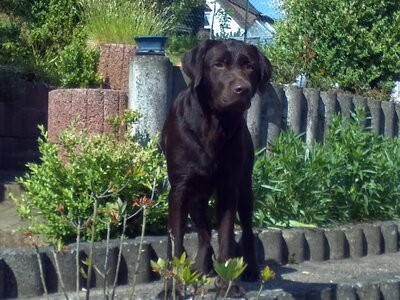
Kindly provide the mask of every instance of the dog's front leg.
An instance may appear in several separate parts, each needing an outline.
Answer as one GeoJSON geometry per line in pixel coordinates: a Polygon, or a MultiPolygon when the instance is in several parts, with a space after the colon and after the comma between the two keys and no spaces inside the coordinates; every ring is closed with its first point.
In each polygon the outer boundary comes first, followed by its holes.
{"type": "Polygon", "coordinates": [[[234,257],[235,253],[234,226],[234,221],[235,217],[238,198],[238,193],[237,188],[230,186],[223,186],[218,189],[216,206],[217,210],[218,230],[219,254],[218,259],[220,262],[224,262],[230,258],[234,257]]]}
{"type": "Polygon", "coordinates": [[[168,219],[168,248],[167,253],[169,260],[173,257],[180,257],[185,250],[183,246],[183,240],[188,217],[188,213],[187,209],[188,205],[184,198],[184,194],[176,188],[177,187],[172,186],[169,194],[168,219]]]}

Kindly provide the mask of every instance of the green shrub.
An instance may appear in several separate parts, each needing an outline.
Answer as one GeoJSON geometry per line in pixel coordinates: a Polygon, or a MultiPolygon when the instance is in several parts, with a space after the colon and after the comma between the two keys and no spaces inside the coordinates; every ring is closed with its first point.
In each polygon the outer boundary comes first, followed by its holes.
{"type": "Polygon", "coordinates": [[[379,0],[361,0],[349,1],[335,0],[331,1],[317,0],[313,1],[303,0],[283,0],[282,5],[284,19],[276,24],[275,44],[266,50],[275,66],[275,81],[292,82],[299,73],[306,73],[311,86],[323,88],[328,88],[337,83],[341,88],[352,91],[363,92],[373,89],[382,89],[389,92],[393,85],[393,81],[398,79],[400,75],[400,16],[400,2],[396,0],[383,1],[379,0]]]}
{"type": "Polygon", "coordinates": [[[27,72],[55,86],[70,87],[85,87],[98,86],[100,78],[96,71],[99,55],[96,50],[86,49],[86,37],[82,33],[82,12],[81,1],[73,0],[48,0],[30,1],[20,0],[12,1],[6,0],[0,4],[0,11],[4,12],[0,17],[0,64],[11,64],[22,68],[27,72]]]}
{"type": "Polygon", "coordinates": [[[259,152],[254,169],[254,187],[256,202],[255,215],[254,219],[256,224],[261,227],[271,224],[278,225],[288,225],[292,219],[307,224],[327,225],[327,224],[366,220],[382,220],[400,217],[400,142],[398,138],[390,139],[376,135],[367,130],[361,130],[365,119],[363,113],[359,112],[353,115],[350,122],[336,117],[331,127],[325,145],[317,144],[311,149],[303,142],[301,137],[289,131],[280,135],[275,145],[270,147],[270,154],[259,152]]]}
{"type": "Polygon", "coordinates": [[[93,49],[88,49],[86,45],[86,41],[83,36],[74,39],[71,44],[67,45],[61,52],[56,64],[57,66],[57,71],[61,87],[81,87],[98,86],[101,82],[101,75],[97,72],[97,68],[99,61],[99,51],[97,48],[93,49]]]}
{"type": "MultiPolygon", "coordinates": [[[[82,232],[82,239],[87,241],[90,237],[90,225],[93,213],[94,197],[99,199],[98,217],[99,221],[96,226],[96,239],[104,238],[108,222],[120,223],[120,217],[113,207],[120,202],[126,203],[129,214],[136,209],[133,199],[145,196],[151,197],[154,184],[156,189],[156,196],[160,203],[149,211],[148,225],[149,230],[157,230],[166,223],[165,178],[165,165],[164,160],[156,145],[154,140],[145,145],[139,144],[136,139],[130,136],[129,130],[122,136],[115,134],[98,134],[90,135],[86,132],[71,128],[63,132],[59,140],[59,145],[50,141],[42,126],[42,135],[39,140],[39,148],[41,155],[41,163],[37,164],[32,163],[28,164],[29,173],[17,180],[26,190],[26,195],[21,199],[15,199],[20,216],[29,219],[31,223],[29,228],[30,232],[43,235],[48,241],[55,243],[61,241],[65,243],[75,241],[77,224],[84,224],[82,232]]],[[[140,220],[134,220],[132,231],[136,232],[140,231],[140,220]]]]}

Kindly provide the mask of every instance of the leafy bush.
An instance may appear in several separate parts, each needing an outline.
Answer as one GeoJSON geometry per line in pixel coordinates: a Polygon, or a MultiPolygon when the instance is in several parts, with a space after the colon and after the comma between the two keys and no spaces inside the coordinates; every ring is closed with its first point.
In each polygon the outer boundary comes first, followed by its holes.
{"type": "Polygon", "coordinates": [[[166,8],[162,9],[153,1],[137,0],[133,1],[125,0],[115,0],[111,1],[103,0],[83,0],[83,7],[85,22],[85,30],[88,35],[88,40],[91,45],[96,45],[110,43],[122,43],[133,44],[133,36],[152,35],[159,35],[164,34],[172,30],[174,22],[173,18],[169,15],[170,9],[166,8]]]}
{"type": "Polygon", "coordinates": [[[393,87],[393,81],[400,77],[400,18],[400,2],[396,0],[383,1],[379,0],[365,0],[346,1],[338,0],[330,1],[318,0],[314,1],[300,0],[286,0],[281,2],[284,15],[283,21],[276,23],[275,44],[267,50],[275,66],[275,81],[293,82],[296,76],[302,73],[306,73],[310,84],[315,87],[328,88],[337,83],[343,89],[359,92],[363,92],[372,89],[381,89],[388,91],[393,87]]]}
{"type": "MultiPolygon", "coordinates": [[[[130,214],[135,208],[136,199],[144,196],[151,197],[154,185],[159,202],[158,206],[150,210],[147,223],[150,230],[157,230],[166,223],[165,180],[165,164],[163,158],[156,145],[154,140],[145,145],[139,144],[135,138],[131,137],[128,129],[124,135],[114,134],[91,134],[71,128],[63,132],[59,140],[59,145],[50,141],[42,126],[42,135],[39,140],[39,148],[41,155],[41,164],[28,163],[30,172],[17,180],[26,190],[26,195],[21,199],[16,199],[19,214],[31,221],[30,232],[44,235],[48,241],[55,243],[60,241],[65,242],[75,241],[78,224],[83,226],[82,236],[83,240],[88,240],[95,198],[99,200],[97,231],[96,239],[103,238],[107,228],[106,224],[112,221],[118,225],[120,221],[120,217],[114,207],[118,203],[124,202],[130,214]]],[[[135,220],[132,230],[138,232],[140,220],[135,220]]]]}
{"type": "Polygon", "coordinates": [[[99,85],[101,82],[101,77],[97,70],[99,59],[99,49],[87,49],[86,42],[83,35],[74,39],[71,44],[67,45],[61,52],[57,64],[57,70],[60,83],[62,87],[86,87],[99,85]]]}
{"type": "Polygon", "coordinates": [[[270,155],[263,151],[258,154],[254,170],[254,186],[256,202],[255,217],[255,223],[261,227],[271,224],[278,225],[288,225],[291,219],[309,224],[325,225],[333,223],[376,219],[380,220],[398,218],[400,214],[400,142],[399,138],[391,139],[376,135],[367,130],[361,130],[365,120],[364,115],[359,112],[353,115],[350,122],[336,117],[331,127],[325,145],[317,144],[311,149],[303,142],[300,136],[296,136],[293,132],[283,133],[277,140],[276,145],[270,147],[270,155]]]}
{"type": "Polygon", "coordinates": [[[79,0],[48,0],[30,1],[20,0],[12,1],[6,0],[0,4],[0,10],[7,14],[0,15],[0,33],[5,33],[0,40],[0,64],[12,64],[20,67],[52,85],[66,87],[84,87],[95,86],[99,84],[100,78],[96,71],[99,59],[98,51],[87,49],[86,44],[86,38],[82,33],[82,8],[79,0]]]}

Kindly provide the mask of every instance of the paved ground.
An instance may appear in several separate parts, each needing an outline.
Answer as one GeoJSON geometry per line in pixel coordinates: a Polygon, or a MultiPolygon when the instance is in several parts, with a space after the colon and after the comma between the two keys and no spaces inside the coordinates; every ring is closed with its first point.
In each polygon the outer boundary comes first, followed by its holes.
{"type": "MultiPolygon", "coordinates": [[[[400,252],[397,253],[365,257],[358,259],[349,259],[316,263],[312,262],[305,262],[301,264],[280,266],[271,267],[277,274],[276,279],[263,290],[260,299],[358,299],[381,299],[400,300],[400,252]]],[[[133,299],[154,299],[163,286],[162,282],[158,281],[150,283],[138,285],[133,299]]],[[[254,300],[259,288],[258,284],[242,283],[246,290],[246,298],[254,300]]],[[[119,287],[116,299],[127,299],[131,289],[127,287],[119,287]]],[[[103,298],[100,290],[93,290],[91,294],[93,299],[103,298]]],[[[50,299],[66,299],[62,294],[51,295],[50,299]]],[[[214,299],[214,295],[209,294],[205,299],[214,299]]],[[[42,300],[46,297],[37,297],[29,299],[42,300]]],[[[74,293],[70,293],[70,298],[74,297],[74,293]]],[[[84,292],[80,296],[84,299],[84,292]]]]}

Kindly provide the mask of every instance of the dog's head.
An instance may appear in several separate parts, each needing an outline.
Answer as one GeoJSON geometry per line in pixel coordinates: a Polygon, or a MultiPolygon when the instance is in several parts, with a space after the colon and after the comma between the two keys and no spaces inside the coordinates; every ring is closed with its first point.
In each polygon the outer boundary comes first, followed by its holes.
{"type": "Polygon", "coordinates": [[[184,72],[190,77],[192,86],[201,94],[205,96],[211,109],[219,111],[233,110],[238,111],[243,111],[249,108],[251,99],[258,89],[262,90],[265,84],[269,81],[272,71],[272,67],[270,62],[255,46],[246,44],[236,40],[207,40],[184,55],[182,62],[184,72]]]}

